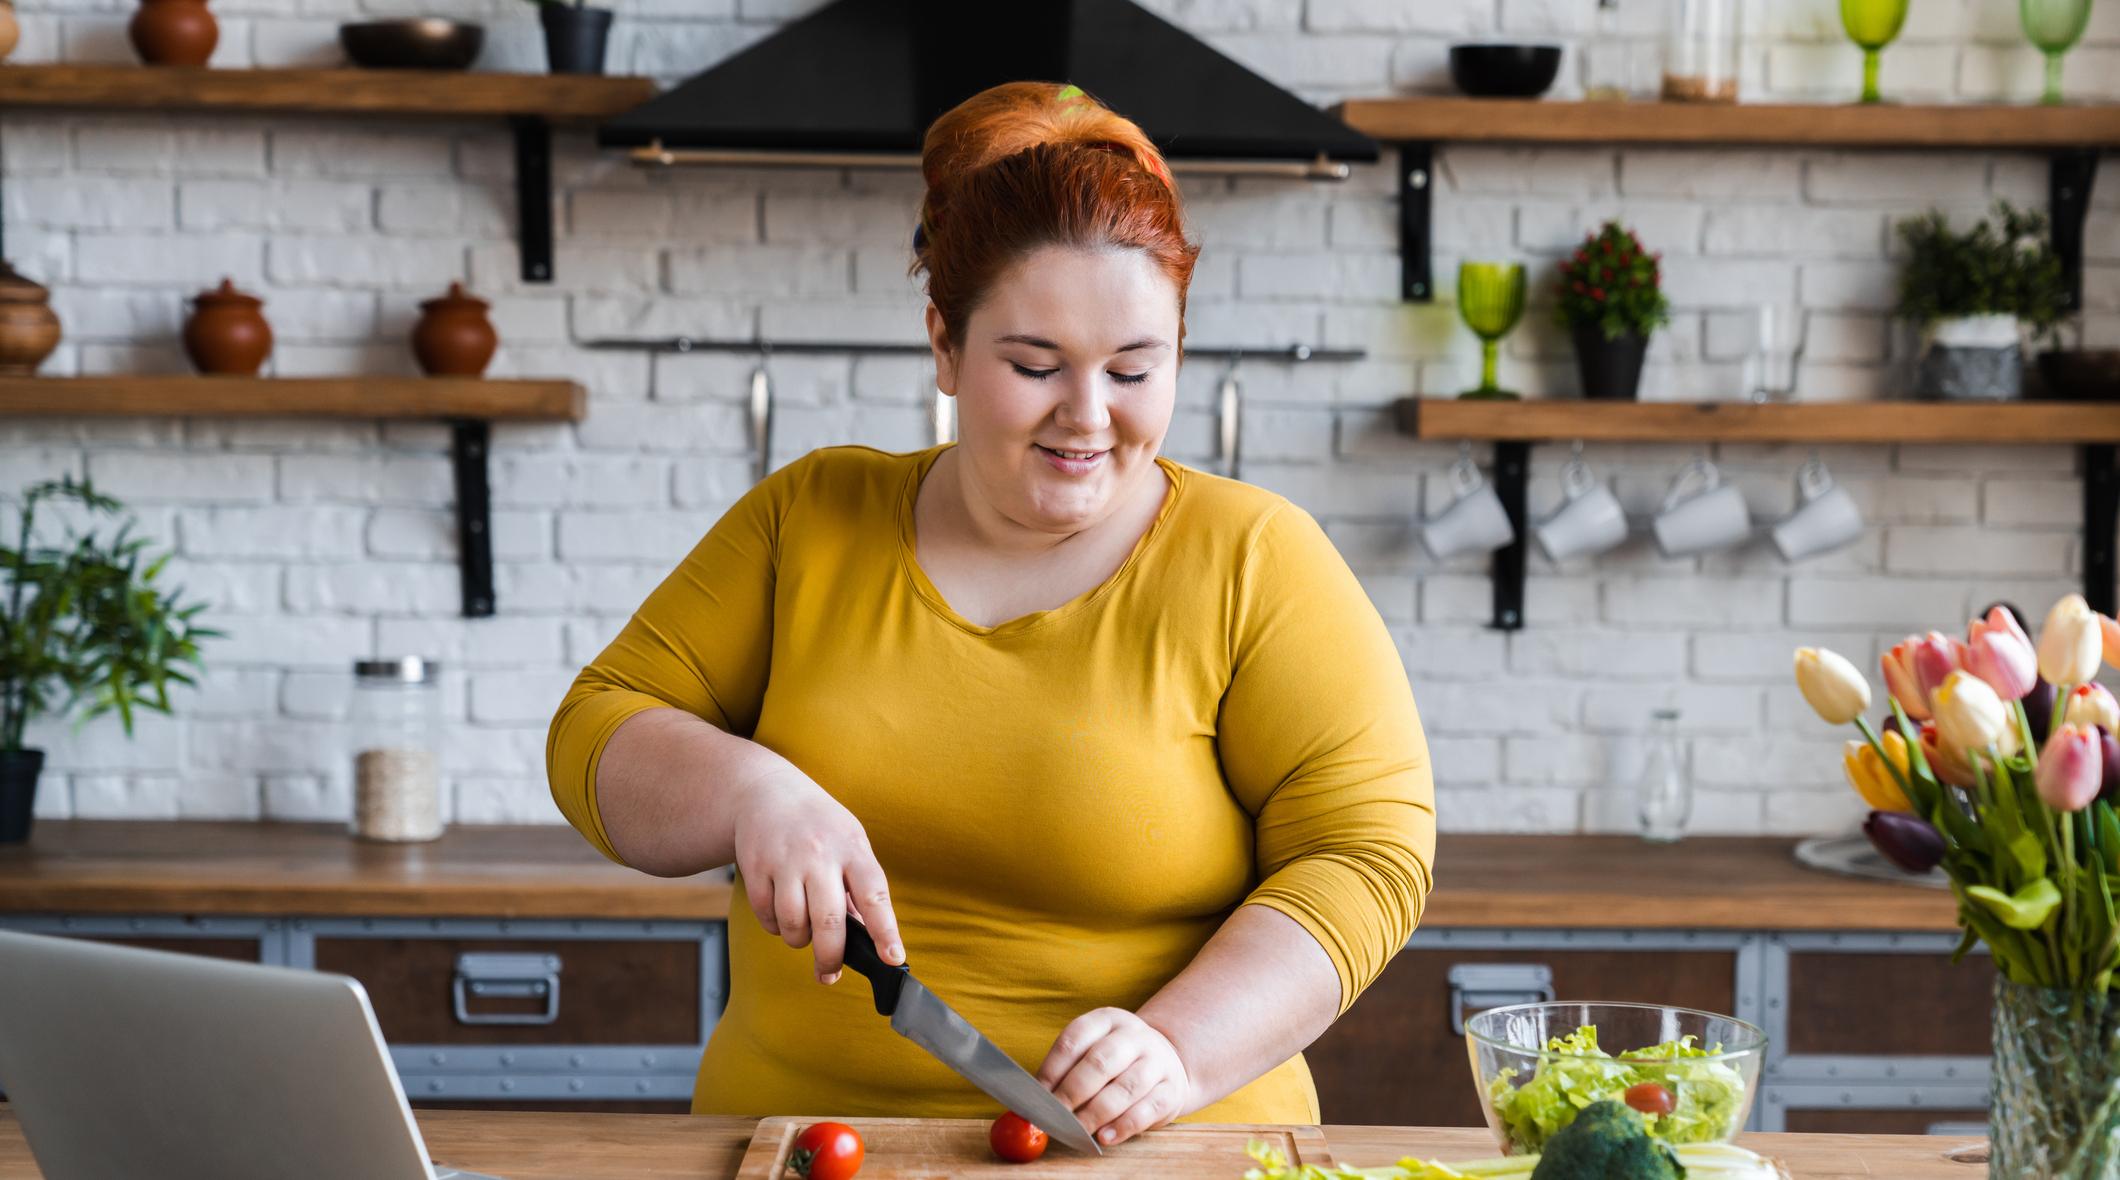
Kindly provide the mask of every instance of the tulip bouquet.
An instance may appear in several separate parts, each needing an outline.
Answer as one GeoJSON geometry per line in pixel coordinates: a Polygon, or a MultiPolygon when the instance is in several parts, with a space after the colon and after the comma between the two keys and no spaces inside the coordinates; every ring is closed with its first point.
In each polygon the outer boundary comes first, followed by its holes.
{"type": "Polygon", "coordinates": [[[2114,898],[2120,891],[2120,702],[2093,678],[2105,660],[2120,666],[2120,625],[2092,611],[2078,594],[2054,605],[2035,645],[2009,609],[1999,605],[1971,623],[1964,641],[1936,632],[1906,638],[1880,660],[1893,714],[1879,732],[1864,716],[1872,701],[1869,683],[1847,659],[1822,648],[1801,648],[1795,654],[1795,678],[1807,700],[1829,724],[1854,724],[1863,736],[1843,749],[1848,781],[1872,808],[1863,830],[1880,852],[1904,870],[1925,873],[1941,864],[1957,897],[1964,936],[1958,956],[1985,940],[2003,977],[2029,987],[2105,995],[2120,964],[2120,924],[2114,898]]]}

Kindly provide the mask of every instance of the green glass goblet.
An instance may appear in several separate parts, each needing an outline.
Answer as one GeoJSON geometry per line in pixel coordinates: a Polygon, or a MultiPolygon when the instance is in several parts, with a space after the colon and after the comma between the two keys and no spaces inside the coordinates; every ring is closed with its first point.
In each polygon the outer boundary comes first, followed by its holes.
{"type": "Polygon", "coordinates": [[[2045,55],[2045,87],[2042,102],[2047,105],[2062,104],[2062,69],[2064,56],[2084,34],[2093,0],[2020,0],[2020,16],[2027,39],[2045,55]]]}
{"type": "Polygon", "coordinates": [[[1844,28],[1854,43],[1864,51],[1864,85],[1860,102],[1870,104],[1882,102],[1878,86],[1879,59],[1881,50],[1899,35],[1908,10],[1908,0],[1840,0],[1840,11],[1844,28]]]}
{"type": "Polygon", "coordinates": [[[1500,388],[1496,380],[1499,343],[1517,324],[1524,309],[1527,284],[1525,267],[1516,262],[1463,262],[1459,270],[1457,296],[1459,311],[1465,323],[1482,341],[1482,374],[1479,386],[1460,395],[1467,398],[1516,399],[1520,395],[1500,388]]]}

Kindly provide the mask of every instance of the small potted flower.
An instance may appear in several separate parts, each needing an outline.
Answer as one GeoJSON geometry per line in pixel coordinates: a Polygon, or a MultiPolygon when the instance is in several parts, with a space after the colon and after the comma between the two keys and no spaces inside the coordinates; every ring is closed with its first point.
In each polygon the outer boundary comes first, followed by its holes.
{"type": "Polygon", "coordinates": [[[1984,219],[1964,234],[1952,230],[1945,215],[1936,209],[1899,224],[1898,233],[1909,251],[1895,315],[1924,331],[1924,346],[1916,378],[1916,396],[1936,400],[2017,400],[2022,394],[2022,327],[2045,333],[2065,315],[2065,302],[2060,263],[2048,241],[2045,215],[1997,202],[1994,221],[1984,219]]]}
{"type": "Polygon", "coordinates": [[[1585,398],[1633,401],[1637,396],[1648,339],[1654,329],[1668,322],[1669,303],[1661,288],[1659,255],[1647,252],[1635,234],[1616,221],[1608,221],[1562,264],[1555,288],[1557,321],[1571,331],[1585,398]]]}
{"type": "Polygon", "coordinates": [[[530,0],[537,5],[546,45],[549,71],[554,74],[603,74],[608,36],[613,17],[612,9],[587,7],[578,0],[530,0]]]}

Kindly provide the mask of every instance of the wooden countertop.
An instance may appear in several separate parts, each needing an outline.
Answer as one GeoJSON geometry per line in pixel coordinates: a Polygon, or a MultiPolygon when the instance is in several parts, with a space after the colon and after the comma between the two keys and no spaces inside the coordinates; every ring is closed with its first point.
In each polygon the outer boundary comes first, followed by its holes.
{"type": "Polygon", "coordinates": [[[432,844],[393,845],[354,841],[342,825],[310,824],[76,820],[37,822],[28,844],[0,847],[0,911],[403,916],[714,919],[726,916],[732,888],[727,882],[653,878],[607,860],[570,827],[457,825],[432,844]]]}
{"type": "MultiPolygon", "coordinates": [[[[512,1180],[727,1180],[736,1175],[754,1120],[703,1116],[422,1111],[418,1117],[430,1154],[439,1162],[512,1180]]],[[[1982,1180],[1986,1167],[1945,1161],[1942,1152],[1974,1141],[1952,1137],[1745,1134],[1737,1142],[1785,1162],[1795,1180],[1917,1180],[1982,1180]]],[[[1446,1161],[1492,1157],[1495,1143],[1485,1130],[1332,1126],[1324,1129],[1337,1163],[1376,1167],[1409,1155],[1446,1161]]],[[[41,1177],[12,1114],[0,1106],[0,1180],[37,1180],[41,1177]]],[[[1233,1161],[1228,1180],[1240,1180],[1247,1161],[1233,1161]]]]}
{"type": "MultiPolygon", "coordinates": [[[[525,826],[458,826],[433,844],[400,846],[355,842],[337,825],[121,821],[40,821],[29,844],[0,848],[0,911],[708,919],[726,917],[733,889],[725,883],[655,878],[609,863],[569,828],[525,826]]],[[[1945,891],[1857,880],[1819,873],[1795,864],[1786,838],[1701,838],[1656,847],[1625,836],[1445,835],[1437,855],[1437,884],[1423,927],[1802,930],[1954,930],[1955,904],[1945,891]]]]}

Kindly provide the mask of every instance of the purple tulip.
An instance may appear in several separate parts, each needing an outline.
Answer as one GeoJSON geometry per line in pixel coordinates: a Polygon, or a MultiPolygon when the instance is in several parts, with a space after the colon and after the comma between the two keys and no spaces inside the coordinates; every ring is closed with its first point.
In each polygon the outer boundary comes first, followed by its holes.
{"type": "Polygon", "coordinates": [[[2050,730],[2053,711],[2058,695],[2055,686],[2040,677],[2035,681],[2032,690],[2020,700],[2036,742],[2043,744],[2050,730]]]}
{"type": "Polygon", "coordinates": [[[2100,727],[2100,743],[2102,759],[2101,785],[2098,798],[2120,806],[2120,742],[2110,730],[2100,727]]]}
{"type": "Polygon", "coordinates": [[[1937,866],[1945,854],[1946,846],[1940,833],[1926,821],[1905,812],[1872,810],[1863,826],[1864,833],[1878,852],[1900,869],[1913,874],[1925,874],[1937,866]]]}

